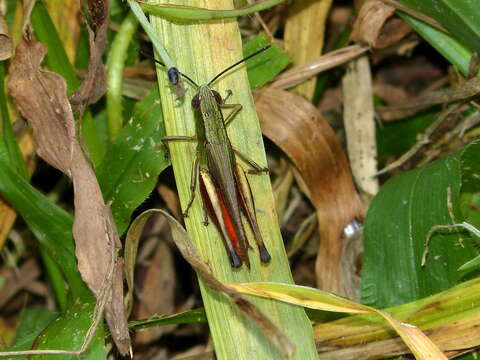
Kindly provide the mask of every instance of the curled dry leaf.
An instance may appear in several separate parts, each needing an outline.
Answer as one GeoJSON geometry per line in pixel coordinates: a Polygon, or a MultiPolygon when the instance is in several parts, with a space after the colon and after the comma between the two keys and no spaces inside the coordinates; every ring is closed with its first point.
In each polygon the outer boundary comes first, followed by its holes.
{"type": "Polygon", "coordinates": [[[9,34],[8,27],[3,16],[3,15],[0,14],[0,61],[6,60],[12,56],[13,45],[12,40],[9,34]]]}
{"type": "MultiPolygon", "coordinates": [[[[480,301],[480,279],[476,278],[458,285],[445,291],[423,299],[389,308],[388,312],[399,322],[405,322],[422,328],[441,351],[446,352],[449,357],[480,345],[478,325],[480,321],[480,311],[478,305],[480,301]]],[[[321,360],[359,360],[391,358],[409,352],[407,346],[403,344],[395,333],[391,332],[386,324],[374,322],[371,316],[361,317],[354,316],[324,323],[319,323],[314,326],[314,335],[321,360]]]]}
{"type": "Polygon", "coordinates": [[[71,96],[70,100],[76,111],[82,112],[85,107],[99,100],[104,94],[107,88],[105,67],[102,62],[102,55],[105,49],[107,39],[108,21],[108,0],[90,0],[89,5],[91,20],[96,28],[96,33],[87,25],[89,37],[89,45],[90,53],[88,71],[80,87],[71,96]]]}
{"type": "MultiPolygon", "coordinates": [[[[255,283],[229,284],[228,287],[236,290],[240,293],[273,299],[313,309],[333,312],[337,312],[349,314],[370,314],[382,316],[384,322],[400,336],[404,343],[408,346],[409,352],[413,353],[418,360],[447,360],[447,358],[435,344],[417,327],[397,320],[388,313],[332,294],[315,289],[302,286],[270,282],[259,282],[255,283]]],[[[372,322],[365,322],[364,329],[368,329],[372,322]]],[[[378,319],[374,319],[375,323],[378,323],[378,319]]],[[[358,358],[362,353],[357,353],[358,358]]]]}
{"type": "MultiPolygon", "coordinates": [[[[175,301],[175,291],[176,277],[173,256],[170,248],[165,242],[156,240],[157,247],[145,270],[142,283],[137,285],[139,289],[138,296],[139,301],[138,306],[135,310],[135,318],[138,319],[146,318],[155,314],[170,314],[174,312],[175,308],[174,299],[175,301]]],[[[172,331],[175,326],[159,326],[153,328],[147,329],[137,334],[135,338],[136,343],[146,344],[150,343],[159,338],[164,334],[172,331]]]]}
{"type": "Polygon", "coordinates": [[[32,128],[37,145],[37,153],[46,161],[70,177],[73,181],[75,196],[75,218],[73,228],[79,270],[83,279],[98,299],[108,286],[105,310],[105,315],[113,337],[121,353],[127,354],[130,342],[123,306],[122,262],[120,258],[113,264],[116,255],[121,246],[111,215],[110,208],[105,204],[93,170],[82,150],[76,135],[73,114],[66,95],[66,82],[58,74],[41,70],[40,65],[46,52],[45,46],[34,40],[23,40],[18,46],[10,68],[9,90],[22,116],[26,118],[32,128]]]}
{"type": "Polygon", "coordinates": [[[320,248],[316,265],[317,280],[320,288],[340,294],[346,294],[342,277],[341,266],[344,245],[342,238],[342,230],[355,218],[359,219],[363,218],[363,208],[359,197],[355,189],[347,160],[340,144],[331,127],[312,104],[300,96],[281,90],[267,88],[255,95],[257,111],[261,122],[262,132],[286,153],[298,170],[301,176],[300,185],[315,207],[318,215],[320,235],[320,248]]]}
{"type": "Polygon", "coordinates": [[[411,30],[410,26],[399,19],[391,18],[395,11],[394,7],[387,5],[380,0],[369,0],[362,6],[354,24],[351,37],[355,41],[374,48],[385,48],[396,43],[407,35],[411,30]]]}
{"type": "Polygon", "coordinates": [[[271,84],[271,88],[286,89],[296,85],[320,73],[350,61],[368,50],[369,48],[358,45],[352,45],[326,54],[316,59],[295,67],[285,72],[276,78],[276,80],[271,84]]]}

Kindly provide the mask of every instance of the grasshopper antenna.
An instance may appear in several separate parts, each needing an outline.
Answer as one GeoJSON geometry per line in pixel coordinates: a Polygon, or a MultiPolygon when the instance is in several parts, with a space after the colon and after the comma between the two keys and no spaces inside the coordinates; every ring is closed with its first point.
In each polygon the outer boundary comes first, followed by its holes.
{"type": "Polygon", "coordinates": [[[220,77],[225,73],[242,63],[257,55],[271,47],[270,43],[269,45],[266,46],[258,50],[246,57],[240,60],[223,70],[214,77],[208,84],[208,86],[209,86],[220,77]]]}
{"type": "MultiPolygon", "coordinates": [[[[172,81],[172,77],[173,78],[179,74],[197,88],[199,88],[199,85],[188,76],[180,72],[175,68],[171,68],[169,69],[168,70],[168,77],[170,81],[170,82],[174,83],[174,81],[172,81]],[[172,69],[174,69],[174,72],[171,72],[172,69]]],[[[166,65],[160,61],[156,59],[151,55],[147,53],[140,49],[137,49],[138,52],[146,57],[163,66],[166,67],[166,65]]]]}

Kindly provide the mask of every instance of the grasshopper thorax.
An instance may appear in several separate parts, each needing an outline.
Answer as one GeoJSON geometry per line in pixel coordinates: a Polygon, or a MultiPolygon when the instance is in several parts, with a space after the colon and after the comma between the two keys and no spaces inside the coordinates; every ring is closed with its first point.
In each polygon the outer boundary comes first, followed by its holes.
{"type": "MultiPolygon", "coordinates": [[[[202,101],[202,97],[201,95],[202,91],[198,91],[196,95],[192,98],[192,107],[195,109],[200,109],[200,104],[202,101]]],[[[223,100],[221,96],[217,91],[211,89],[206,85],[204,85],[200,88],[205,87],[212,94],[217,104],[223,104],[223,100]]]]}

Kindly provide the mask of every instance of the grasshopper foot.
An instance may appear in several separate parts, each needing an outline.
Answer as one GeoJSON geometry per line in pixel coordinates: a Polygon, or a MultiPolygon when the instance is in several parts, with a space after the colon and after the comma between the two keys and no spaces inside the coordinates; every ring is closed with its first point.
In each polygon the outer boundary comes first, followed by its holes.
{"type": "Polygon", "coordinates": [[[267,174],[269,173],[269,169],[266,167],[258,169],[251,169],[247,171],[248,174],[252,174],[257,175],[263,173],[267,174]]]}
{"type": "Polygon", "coordinates": [[[226,91],[226,95],[224,99],[222,99],[222,102],[225,104],[228,99],[233,93],[233,91],[229,89],[226,91]]]}
{"type": "Polygon", "coordinates": [[[168,149],[169,148],[165,146],[165,149],[164,158],[166,161],[170,161],[170,153],[168,149]]]}

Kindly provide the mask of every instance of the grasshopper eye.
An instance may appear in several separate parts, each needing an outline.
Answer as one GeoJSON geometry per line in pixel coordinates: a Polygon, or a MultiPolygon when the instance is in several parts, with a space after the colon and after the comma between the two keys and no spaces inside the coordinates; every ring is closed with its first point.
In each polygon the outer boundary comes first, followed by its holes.
{"type": "Polygon", "coordinates": [[[199,109],[200,107],[200,95],[198,92],[192,99],[191,103],[193,108],[195,109],[199,109]]]}
{"type": "Polygon", "coordinates": [[[218,103],[216,104],[223,104],[223,100],[221,96],[217,91],[213,90],[211,90],[216,102],[218,103]]]}

